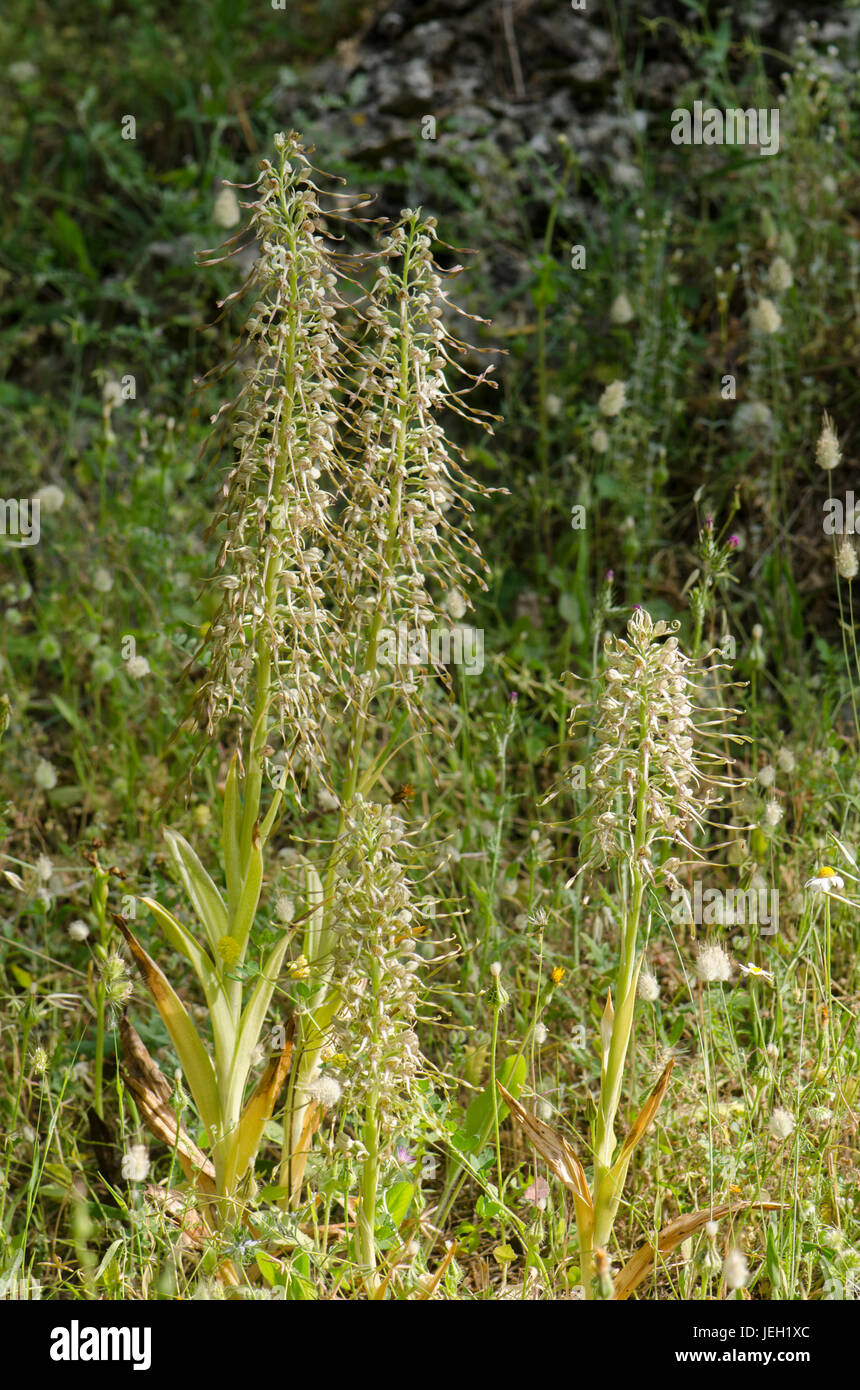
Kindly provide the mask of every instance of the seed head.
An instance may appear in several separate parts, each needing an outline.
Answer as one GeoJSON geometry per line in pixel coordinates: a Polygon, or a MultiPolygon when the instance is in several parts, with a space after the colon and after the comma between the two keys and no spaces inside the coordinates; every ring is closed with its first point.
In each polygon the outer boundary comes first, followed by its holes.
{"type": "Polygon", "coordinates": [[[791,1113],[780,1107],[776,1107],[769,1120],[768,1127],[772,1136],[781,1141],[789,1139],[795,1127],[795,1120],[791,1113]]]}
{"type": "Polygon", "coordinates": [[[144,1144],[134,1145],[123,1154],[121,1165],[121,1174],[126,1181],[135,1182],[142,1182],[146,1180],[150,1167],[149,1152],[144,1144]]]}
{"type": "Polygon", "coordinates": [[[767,336],[775,334],[782,327],[782,319],[780,314],[772,300],[766,297],[762,297],[750,313],[750,321],[753,332],[758,335],[767,336]]]}
{"type": "Polygon", "coordinates": [[[856,550],[848,536],[842,536],[837,550],[835,563],[838,574],[844,579],[850,582],[858,573],[858,559],[856,550]]]}
{"type": "Polygon", "coordinates": [[[696,964],[697,975],[703,983],[726,982],[731,979],[731,959],[723,948],[717,944],[702,946],[699,952],[696,964]]]}
{"type": "Polygon", "coordinates": [[[610,418],[618,415],[625,407],[627,403],[626,396],[626,383],[621,380],[615,380],[606,387],[599,400],[598,407],[602,414],[610,418]]]}
{"type": "Polygon", "coordinates": [[[618,325],[625,325],[635,317],[635,313],[627,294],[622,291],[616,297],[611,305],[609,317],[611,322],[618,325]]]}
{"type": "Polygon", "coordinates": [[[822,427],[817,443],[815,456],[817,465],[826,471],[831,471],[837,467],[841,460],[842,454],[837,434],[832,420],[826,412],[822,416],[822,427]]]}
{"type": "Polygon", "coordinates": [[[771,264],[768,276],[770,287],[777,292],[781,292],[791,288],[794,282],[792,269],[787,260],[781,256],[777,256],[771,264]]]}
{"type": "Polygon", "coordinates": [[[649,971],[644,969],[640,972],[637,990],[639,998],[645,1002],[652,1003],[656,1002],[660,996],[660,987],[657,978],[649,971]]]}
{"type": "Polygon", "coordinates": [[[728,1254],[724,1263],[723,1272],[727,1287],[731,1290],[745,1287],[749,1279],[749,1269],[745,1255],[741,1250],[734,1248],[728,1254]]]}

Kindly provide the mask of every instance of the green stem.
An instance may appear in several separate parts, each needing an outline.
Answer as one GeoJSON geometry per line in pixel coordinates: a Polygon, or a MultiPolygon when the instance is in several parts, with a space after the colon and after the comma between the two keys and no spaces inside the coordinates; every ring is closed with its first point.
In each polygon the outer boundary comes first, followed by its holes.
{"type": "MultiPolygon", "coordinates": [[[[379,1097],[378,1086],[373,1086],[367,1105],[361,1139],[367,1152],[362,1164],[360,1204],[358,1218],[358,1229],[361,1260],[369,1293],[374,1294],[377,1288],[377,1257],[375,1236],[379,1175],[379,1097]]],[[[370,985],[374,1000],[378,1001],[380,989],[380,967],[375,961],[371,973],[370,985]]],[[[374,1036],[378,1033],[380,1007],[376,1002],[374,1009],[374,1036]]]]}
{"type": "MultiPolygon", "coordinates": [[[[412,337],[410,330],[407,290],[412,240],[411,235],[404,253],[400,307],[400,348],[397,437],[394,445],[392,466],[393,480],[382,561],[382,574],[390,570],[397,556],[400,544],[399,528],[406,457],[406,440],[410,401],[410,360],[412,337]]],[[[280,1182],[290,1190],[290,1200],[295,1202],[298,1195],[294,1159],[307,1112],[306,1088],[316,1072],[323,1039],[314,1047],[301,1023],[297,1036],[287,1098],[280,1182]]],[[[337,858],[346,822],[346,809],[354,799],[360,780],[361,755],[368,724],[367,715],[355,707],[347,755],[347,772],[340,797],[341,807],[333,849],[326,868],[323,899],[327,917],[334,890],[337,858]]],[[[317,959],[308,961],[313,971],[321,962],[328,962],[327,967],[317,974],[320,984],[313,1008],[324,1007],[328,1001],[334,933],[330,927],[322,932],[317,959]]],[[[385,600],[381,600],[371,619],[361,674],[366,675],[377,671],[380,633],[388,610],[385,600]]],[[[363,795],[372,790],[366,777],[361,780],[363,795]]]]}
{"type": "Polygon", "coordinates": [[[505,1243],[505,1230],[503,1208],[503,1176],[501,1155],[498,1092],[496,1083],[497,1071],[497,1059],[498,1027],[500,1008],[497,1002],[493,1009],[490,1073],[492,1079],[491,1090],[492,1095],[494,1143],[496,1155],[498,1189],[500,1209],[502,1213],[500,1222],[501,1242],[505,1243]]]}
{"type": "Polygon", "coordinates": [[[104,983],[100,982],[97,987],[96,994],[96,1035],[94,1065],[94,1108],[100,1119],[104,1117],[103,1102],[103,1077],[105,1022],[105,1006],[106,992],[104,983]]]}

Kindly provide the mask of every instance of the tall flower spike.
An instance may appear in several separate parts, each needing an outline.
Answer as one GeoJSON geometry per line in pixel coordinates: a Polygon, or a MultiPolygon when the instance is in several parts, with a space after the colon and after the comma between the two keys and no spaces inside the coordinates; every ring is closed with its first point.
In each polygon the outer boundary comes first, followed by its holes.
{"type": "Polygon", "coordinates": [[[325,483],[338,480],[342,471],[336,436],[339,367],[344,352],[336,318],[343,305],[332,260],[319,229],[321,212],[308,161],[296,134],[275,136],[279,162],[262,161],[250,223],[261,248],[249,282],[257,297],[245,327],[244,386],[230,412],[236,459],[223,487],[223,503],[211,529],[221,528],[222,540],[213,583],[223,594],[205,642],[210,652],[208,679],[198,692],[196,715],[209,736],[232,709],[254,730],[255,752],[258,759],[271,724],[288,740],[288,767],[320,764],[320,683],[329,665],[333,617],[325,601],[325,573],[338,536],[325,483]],[[249,696],[256,675],[257,706],[249,696]]]}
{"type": "Polygon", "coordinates": [[[694,852],[690,835],[703,827],[707,808],[721,798],[717,788],[737,785],[734,779],[717,770],[726,766],[722,749],[708,750],[708,739],[725,738],[725,725],[736,713],[728,708],[715,709],[703,701],[705,678],[713,668],[684,655],[674,634],[678,625],[652,621],[646,610],[637,608],[628,624],[628,640],[607,637],[605,644],[606,663],[594,732],[597,742],[590,782],[590,801],[585,815],[591,831],[584,848],[586,863],[596,863],[635,852],[643,876],[653,880],[652,848],[662,840],[694,852]]]}
{"type": "Polygon", "coordinates": [[[365,800],[358,795],[349,813],[335,892],[338,919],[334,974],[344,1006],[332,1025],[339,1051],[348,1056],[342,1074],[346,1107],[359,1114],[371,1103],[378,1113],[381,1130],[391,1132],[396,1118],[409,1113],[408,1094],[421,1062],[416,1031],[420,958],[416,950],[414,930],[421,925],[408,876],[398,859],[397,846],[403,838],[404,825],[392,807],[365,800]]]}
{"type": "Polygon", "coordinates": [[[356,393],[360,401],[357,454],[351,472],[343,527],[351,542],[341,561],[336,589],[341,624],[341,666],[351,673],[351,700],[364,718],[378,690],[403,698],[417,727],[423,725],[428,710],[416,680],[416,668],[434,666],[440,674],[451,653],[460,656],[443,603],[445,595],[482,581],[486,567],[468,531],[469,493],[486,491],[467,477],[456,461],[457,448],[447,438],[436,414],[447,407],[490,430],[488,422],[467,408],[446,380],[448,370],[462,371],[455,359],[462,346],[444,326],[446,298],[431,250],[435,221],[407,208],[381,244],[381,258],[365,311],[372,342],[360,367],[356,393]],[[433,629],[448,637],[435,643],[429,639],[433,629]]]}

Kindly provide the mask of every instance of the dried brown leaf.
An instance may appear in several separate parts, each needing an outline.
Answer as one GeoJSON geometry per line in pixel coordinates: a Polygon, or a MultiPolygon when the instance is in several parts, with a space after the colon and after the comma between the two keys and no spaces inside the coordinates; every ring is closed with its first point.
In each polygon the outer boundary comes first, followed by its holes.
{"type": "Polygon", "coordinates": [[[294,1026],[292,1018],[287,1025],[284,1048],[270,1059],[243,1111],[240,1123],[240,1135],[236,1167],[236,1177],[241,1177],[256,1154],[265,1124],[270,1119],[279,1094],[290,1068],[293,1046],[294,1026]]]}
{"type": "Polygon", "coordinates": [[[200,1190],[207,1195],[215,1192],[215,1167],[179,1123],[170,1103],[172,1088],[157,1064],[149,1053],[127,1016],[123,1014],[119,1028],[123,1054],[123,1078],[134,1096],[144,1123],[155,1137],[175,1151],[187,1179],[196,1183],[200,1190]]]}
{"type": "Polygon", "coordinates": [[[583,1166],[567,1141],[548,1125],[528,1113],[501,1084],[497,1083],[500,1092],[517,1123],[557,1177],[563,1182],[573,1196],[576,1209],[578,1226],[593,1219],[592,1203],[583,1166]]]}
{"type": "Polygon", "coordinates": [[[671,1058],[658,1080],[624,1142],[617,1163],[628,1157],[644,1135],[652,1122],[666,1093],[674,1064],[674,1058],[671,1058]]]}
{"type": "Polygon", "coordinates": [[[649,1241],[640,1247],[615,1278],[615,1300],[621,1301],[627,1298],[650,1273],[654,1266],[658,1254],[667,1254],[711,1220],[717,1221],[723,1217],[751,1209],[768,1211],[781,1209],[782,1203],[743,1201],[715,1208],[702,1210],[677,1217],[658,1233],[656,1249],[649,1241]]]}

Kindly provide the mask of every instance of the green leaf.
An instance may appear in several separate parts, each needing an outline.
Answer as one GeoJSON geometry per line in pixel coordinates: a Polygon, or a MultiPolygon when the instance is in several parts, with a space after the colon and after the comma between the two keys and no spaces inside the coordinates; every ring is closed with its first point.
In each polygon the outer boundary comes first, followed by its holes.
{"type": "Polygon", "coordinates": [[[78,224],[62,209],[57,209],[53,215],[54,242],[59,248],[68,252],[71,258],[76,261],[79,269],[90,278],[95,279],[96,273],[89,257],[83,232],[78,224]]]}
{"type": "Polygon", "coordinates": [[[168,828],[164,833],[171,859],[204,929],[212,957],[218,959],[218,941],[230,934],[227,910],[219,891],[193,849],[180,833],[168,828]]]}
{"type": "Polygon", "coordinates": [[[398,1227],[406,1218],[415,1193],[415,1184],[409,1181],[399,1181],[391,1186],[385,1194],[385,1206],[394,1223],[398,1227]]]}
{"type": "Polygon", "coordinates": [[[56,693],[50,695],[51,702],[66,721],[76,732],[82,733],[85,727],[81,718],[77,711],[73,710],[69,704],[56,693]]]}
{"type": "Polygon", "coordinates": [[[9,968],[16,982],[25,990],[29,990],[33,984],[33,980],[29,973],[22,968],[15,964],[11,964],[9,968]]]}
{"type": "Polygon", "coordinates": [[[140,970],[172,1040],[211,1144],[219,1133],[221,1116],[217,1082],[210,1057],[185,1007],[160,969],[148,955],[120,917],[115,917],[140,970]]]}
{"type": "Polygon", "coordinates": [[[95,1273],[95,1279],[97,1280],[103,1277],[108,1267],[114,1260],[118,1250],[125,1245],[124,1238],[119,1238],[112,1242],[105,1253],[95,1273]]]}
{"type": "Polygon", "coordinates": [[[289,933],[284,933],[283,937],[270,951],[263,964],[260,976],[251,993],[242,1014],[237,1035],[229,1079],[226,1112],[233,1124],[238,1122],[244,1089],[251,1063],[251,1056],[257,1044],[269,1006],[289,939],[289,933]]]}
{"type": "Polygon", "coordinates": [[[190,961],[205,993],[212,1023],[214,1044],[220,1072],[227,1075],[235,1046],[236,1022],[217,967],[189,931],[165,908],[153,899],[145,897],[140,900],[153,914],[173,948],[190,961]]]}
{"type": "MultiPolygon", "coordinates": [[[[473,1100],[469,1107],[465,1118],[464,1127],[468,1135],[473,1136],[482,1144],[493,1125],[493,1083],[489,1081],[481,1094],[473,1100]]],[[[507,1058],[497,1071],[496,1078],[514,1098],[518,1098],[526,1079],[527,1065],[525,1055],[517,1055],[507,1058]]],[[[509,1114],[509,1108],[499,1099],[498,1112],[500,1122],[509,1114]]]]}
{"type": "Polygon", "coordinates": [[[315,964],[319,957],[322,940],[324,917],[324,892],[322,882],[318,873],[314,866],[308,862],[305,866],[305,894],[307,909],[311,912],[305,934],[304,953],[308,963],[315,964]]]}
{"type": "Polygon", "coordinates": [[[264,1251],[258,1249],[255,1253],[256,1263],[266,1283],[270,1286],[283,1281],[283,1267],[264,1251]]]}
{"type": "Polygon", "coordinates": [[[262,884],[263,868],[263,852],[259,833],[255,825],[252,837],[252,843],[246,876],[232,922],[231,936],[238,942],[240,949],[239,959],[243,960],[255,914],[258,906],[262,884]]]}
{"type": "Polygon", "coordinates": [[[766,1272],[771,1285],[771,1298],[778,1300],[785,1296],[786,1288],[786,1280],[780,1262],[776,1246],[776,1222],[772,1219],[769,1223],[767,1232],[766,1267],[766,1272]]]}
{"type": "Polygon", "coordinates": [[[229,917],[234,918],[241,891],[242,883],[241,860],[241,809],[238,762],[238,754],[234,753],[229,769],[225,786],[222,827],[222,844],[226,874],[229,917]]]}
{"type": "Polygon", "coordinates": [[[258,1197],[259,1201],[273,1204],[279,1202],[285,1198],[289,1197],[291,1189],[287,1186],[273,1185],[263,1187],[259,1190],[258,1197]]]}

